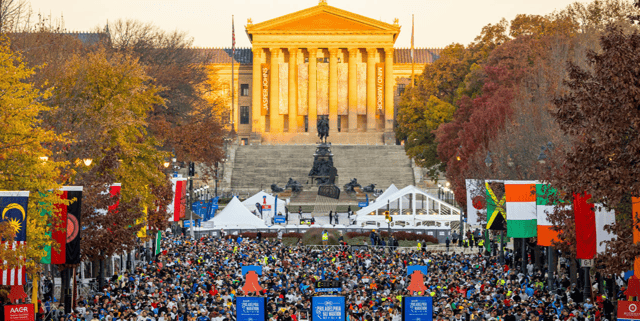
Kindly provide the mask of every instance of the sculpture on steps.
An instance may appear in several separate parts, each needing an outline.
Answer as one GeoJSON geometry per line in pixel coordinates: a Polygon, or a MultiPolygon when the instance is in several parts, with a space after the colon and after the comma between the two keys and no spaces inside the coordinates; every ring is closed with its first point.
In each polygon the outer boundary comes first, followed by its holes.
{"type": "Polygon", "coordinates": [[[303,188],[302,184],[299,182],[290,178],[286,186],[285,185],[285,189],[291,189],[292,192],[297,193],[301,192],[303,188]]]}
{"type": "Polygon", "coordinates": [[[284,191],[284,189],[280,187],[277,186],[277,184],[271,184],[271,191],[274,193],[279,193],[284,191]]]}
{"type": "Polygon", "coordinates": [[[362,189],[364,193],[372,193],[383,192],[380,190],[375,190],[375,185],[377,184],[371,184],[366,186],[362,189]]]}
{"type": "Polygon", "coordinates": [[[346,193],[353,193],[355,192],[354,188],[356,187],[361,188],[361,185],[358,183],[356,178],[353,178],[351,181],[343,186],[346,193]]]}
{"type": "Polygon", "coordinates": [[[326,143],[329,135],[329,122],[326,116],[324,117],[319,117],[317,121],[317,127],[318,137],[320,137],[321,144],[322,143],[326,143]]]}

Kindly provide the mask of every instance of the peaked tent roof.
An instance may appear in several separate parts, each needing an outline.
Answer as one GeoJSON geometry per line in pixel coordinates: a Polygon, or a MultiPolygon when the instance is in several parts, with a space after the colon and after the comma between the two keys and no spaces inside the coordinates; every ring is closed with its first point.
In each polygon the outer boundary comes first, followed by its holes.
{"type": "Polygon", "coordinates": [[[227,206],[218,214],[214,216],[214,218],[206,222],[213,225],[216,228],[266,228],[266,225],[263,220],[254,215],[239,201],[237,197],[233,197],[227,206]]]}
{"type": "Polygon", "coordinates": [[[391,184],[381,195],[376,198],[375,202],[377,202],[385,200],[391,195],[398,191],[398,188],[393,184],[391,184]]]}
{"type": "MultiPolygon", "coordinates": [[[[266,201],[268,205],[273,205],[275,201],[275,197],[272,195],[263,191],[261,191],[243,201],[242,204],[250,211],[256,210],[255,204],[258,203],[263,204],[263,197],[266,196],[266,201]]],[[[284,212],[284,208],[286,205],[286,200],[278,198],[278,212],[284,212]]]]}
{"type": "Polygon", "coordinates": [[[396,24],[391,24],[357,14],[328,5],[324,2],[320,2],[318,5],[289,14],[255,24],[250,24],[246,26],[246,31],[251,41],[253,41],[253,33],[270,32],[277,30],[283,30],[303,32],[317,32],[330,31],[361,32],[363,31],[385,33],[392,33],[394,42],[400,31],[400,26],[396,24]]]}

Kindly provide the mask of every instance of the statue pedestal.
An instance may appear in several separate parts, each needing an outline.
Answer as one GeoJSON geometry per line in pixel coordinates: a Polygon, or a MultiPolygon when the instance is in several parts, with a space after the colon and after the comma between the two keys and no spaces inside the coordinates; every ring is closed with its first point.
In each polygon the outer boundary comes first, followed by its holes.
{"type": "MultiPolygon", "coordinates": [[[[318,143],[316,150],[314,154],[314,161],[313,166],[309,174],[309,177],[312,183],[318,185],[328,183],[331,178],[331,172],[334,167],[333,160],[333,155],[331,152],[331,143],[318,143]]],[[[339,178],[336,172],[335,179],[339,178]]]]}

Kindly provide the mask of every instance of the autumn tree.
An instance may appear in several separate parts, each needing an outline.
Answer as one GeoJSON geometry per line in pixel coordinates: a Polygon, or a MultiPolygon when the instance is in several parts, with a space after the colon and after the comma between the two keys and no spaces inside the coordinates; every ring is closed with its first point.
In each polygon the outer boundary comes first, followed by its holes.
{"type": "Polygon", "coordinates": [[[45,116],[46,123],[62,133],[66,133],[74,141],[69,144],[56,146],[59,157],[69,160],[76,174],[68,179],[71,183],[85,186],[82,207],[83,223],[87,228],[83,233],[82,252],[83,258],[91,260],[102,259],[122,250],[130,249],[136,241],[136,232],[142,225],[135,222],[143,217],[143,208],[154,208],[149,214],[160,216],[147,218],[159,229],[165,228],[167,223],[166,207],[169,203],[170,183],[161,166],[168,155],[158,149],[161,145],[148,131],[147,116],[154,106],[163,104],[158,88],[151,84],[143,66],[131,54],[110,52],[102,47],[86,54],[71,56],[62,69],[62,73],[49,80],[53,88],[51,97],[46,103],[60,107],[45,116]],[[113,183],[122,183],[121,194],[116,200],[105,194],[113,183]],[[119,201],[117,210],[106,215],[98,213],[119,201]],[[92,159],[91,164],[86,164],[83,159],[92,159]]]}
{"type": "MultiPolygon", "coordinates": [[[[640,253],[640,246],[633,244],[632,231],[634,227],[630,204],[631,198],[640,196],[640,184],[637,179],[640,168],[640,115],[637,110],[640,103],[640,70],[637,66],[640,62],[640,35],[637,31],[627,34],[620,27],[610,26],[601,38],[601,52],[589,51],[588,56],[589,68],[580,67],[573,63],[569,64],[567,85],[569,90],[565,95],[559,96],[555,103],[558,108],[554,115],[564,133],[575,138],[576,143],[567,151],[561,171],[555,172],[551,179],[552,183],[569,194],[586,192],[591,194],[594,202],[600,202],[611,208],[616,208],[616,223],[609,228],[616,233],[617,241],[609,242],[608,251],[604,255],[603,263],[612,274],[633,269],[633,261],[640,253]]],[[[562,227],[571,230],[572,221],[559,215],[555,221],[562,227]]]]}
{"type": "Polygon", "coordinates": [[[215,84],[210,81],[210,72],[207,68],[208,57],[191,48],[192,39],[182,32],[165,32],[152,25],[132,20],[119,20],[109,26],[110,45],[115,51],[136,56],[150,78],[151,83],[160,89],[159,94],[166,104],[155,104],[149,118],[150,130],[157,138],[163,141],[165,150],[174,152],[178,159],[202,163],[210,170],[224,157],[222,139],[227,135],[226,118],[220,118],[221,110],[227,108],[216,100],[209,100],[205,98],[215,89],[215,84]]]}
{"type": "MultiPolygon", "coordinates": [[[[42,126],[41,117],[45,114],[56,110],[41,102],[49,96],[49,92],[41,92],[28,82],[29,77],[33,75],[33,69],[27,68],[19,55],[9,49],[9,41],[3,37],[0,41],[0,118],[3,124],[0,128],[0,190],[19,191],[30,191],[29,203],[27,211],[27,247],[15,251],[0,246],[0,255],[7,263],[0,262],[0,269],[16,265],[20,256],[27,258],[27,273],[31,276],[38,272],[40,259],[46,255],[44,248],[51,245],[51,239],[45,236],[49,218],[40,215],[41,210],[51,210],[53,205],[59,202],[55,194],[46,192],[59,189],[62,181],[61,168],[65,166],[65,161],[54,158],[48,146],[69,142],[66,137],[42,126]]],[[[3,233],[6,233],[6,225],[2,225],[3,233]]]]}

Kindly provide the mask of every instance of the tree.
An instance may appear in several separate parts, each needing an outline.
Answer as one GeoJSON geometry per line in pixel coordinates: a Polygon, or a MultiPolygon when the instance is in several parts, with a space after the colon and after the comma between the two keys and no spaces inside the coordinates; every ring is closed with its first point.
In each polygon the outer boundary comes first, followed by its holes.
{"type": "Polygon", "coordinates": [[[127,53],[139,58],[140,63],[150,77],[150,82],[160,89],[159,94],[164,100],[165,104],[156,104],[150,114],[150,132],[164,143],[164,149],[168,151],[172,150],[178,159],[203,163],[207,169],[206,174],[211,172],[216,163],[225,157],[222,149],[225,132],[226,119],[220,118],[220,110],[224,110],[226,105],[217,104],[217,100],[204,99],[208,92],[214,90],[206,64],[207,58],[191,48],[192,41],[184,32],[165,32],[152,25],[132,20],[119,20],[109,26],[110,44],[116,52],[127,53]]]}
{"type": "Polygon", "coordinates": [[[101,259],[123,249],[127,249],[135,244],[137,230],[142,226],[135,222],[143,217],[143,208],[150,208],[148,220],[153,221],[158,228],[166,227],[167,212],[156,208],[166,208],[169,198],[166,194],[171,185],[160,166],[169,155],[159,150],[160,143],[148,133],[147,116],[154,106],[163,103],[158,88],[150,84],[145,70],[132,55],[112,52],[99,47],[85,54],[71,56],[62,69],[62,73],[49,80],[54,89],[47,103],[61,107],[45,116],[46,123],[73,139],[73,143],[56,146],[58,155],[70,161],[74,174],[69,181],[86,187],[83,194],[82,213],[87,230],[83,231],[82,256],[88,259],[101,259]],[[113,183],[122,183],[121,195],[115,199],[104,194],[113,183]],[[115,203],[119,200],[118,209],[104,216],[104,210],[115,203]],[[87,166],[81,160],[92,159],[92,164],[87,166]]]}
{"type": "MultiPolygon", "coordinates": [[[[616,214],[616,223],[610,228],[617,233],[618,240],[609,244],[604,263],[611,272],[628,271],[633,265],[633,259],[640,254],[640,246],[633,244],[632,237],[633,224],[629,202],[631,197],[640,197],[640,183],[637,179],[640,168],[640,114],[637,109],[640,104],[640,70],[637,66],[640,62],[640,34],[636,31],[627,35],[620,27],[610,26],[601,38],[602,51],[598,53],[592,51],[588,52],[589,69],[570,63],[568,69],[569,77],[567,81],[569,92],[558,97],[555,103],[558,109],[554,115],[564,133],[575,138],[576,143],[565,155],[566,160],[562,165],[562,170],[555,172],[551,180],[553,184],[569,194],[587,192],[591,194],[594,202],[603,202],[607,207],[619,209],[616,214]]],[[[558,216],[558,223],[573,224],[570,220],[562,221],[558,216]]]]}
{"type": "MultiPolygon", "coordinates": [[[[54,144],[66,143],[68,139],[42,126],[42,114],[55,110],[40,102],[51,94],[47,92],[41,92],[28,83],[28,78],[34,74],[33,69],[27,68],[19,55],[9,49],[9,43],[4,37],[0,41],[0,118],[3,124],[0,128],[0,190],[21,191],[30,191],[29,206],[27,213],[27,247],[17,251],[9,250],[3,246],[0,247],[0,255],[9,267],[16,265],[20,256],[27,258],[27,274],[31,276],[38,272],[40,259],[44,256],[44,248],[53,242],[45,236],[48,220],[47,216],[40,216],[40,211],[44,209],[51,210],[53,205],[59,202],[54,193],[45,193],[50,190],[57,190],[61,185],[61,168],[65,166],[65,162],[54,158],[48,147],[54,144]]],[[[0,262],[0,267],[5,268],[4,263],[0,262]]],[[[2,230],[7,231],[3,225],[2,230]]]]}

